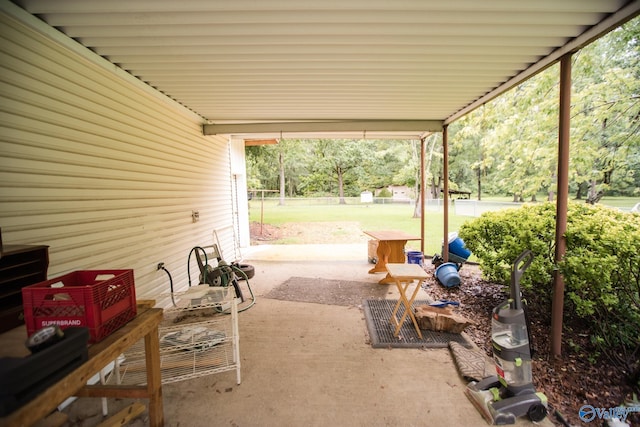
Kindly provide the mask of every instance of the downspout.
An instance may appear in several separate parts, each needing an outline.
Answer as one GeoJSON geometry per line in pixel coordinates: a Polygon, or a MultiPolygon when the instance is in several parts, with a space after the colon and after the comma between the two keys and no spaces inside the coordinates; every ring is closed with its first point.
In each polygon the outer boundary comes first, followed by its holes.
{"type": "Polygon", "coordinates": [[[442,255],[444,263],[448,262],[448,253],[449,255],[448,242],[449,199],[448,196],[449,187],[448,176],[448,125],[443,125],[443,178],[444,182],[443,193],[443,204],[444,208],[443,215],[444,215],[443,222],[443,233],[444,231],[443,246],[444,250],[442,255]]]}
{"type": "MultiPolygon", "coordinates": [[[[557,185],[556,229],[555,266],[563,259],[566,252],[566,240],[565,235],[567,227],[568,195],[568,179],[570,144],[570,113],[571,91],[571,65],[572,53],[563,56],[560,61],[560,84],[559,107],[559,139],[557,185]]],[[[551,350],[553,356],[561,356],[562,348],[563,311],[565,286],[563,278],[556,266],[553,277],[552,311],[551,316],[551,350]]]]}

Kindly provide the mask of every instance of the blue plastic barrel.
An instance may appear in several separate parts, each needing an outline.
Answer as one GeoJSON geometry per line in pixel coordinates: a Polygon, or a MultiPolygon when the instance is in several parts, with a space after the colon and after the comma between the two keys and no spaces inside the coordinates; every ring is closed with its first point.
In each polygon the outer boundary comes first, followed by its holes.
{"type": "Polygon", "coordinates": [[[460,284],[460,277],[458,273],[457,264],[448,262],[442,264],[436,268],[435,273],[436,277],[441,284],[447,288],[459,286],[460,284]]]}
{"type": "Polygon", "coordinates": [[[459,238],[457,233],[453,232],[448,234],[449,240],[449,253],[451,253],[466,260],[471,255],[471,251],[466,248],[463,239],[459,238]]]}
{"type": "Polygon", "coordinates": [[[407,263],[410,264],[417,264],[421,266],[423,265],[423,253],[419,251],[408,251],[407,254],[407,263]]]}

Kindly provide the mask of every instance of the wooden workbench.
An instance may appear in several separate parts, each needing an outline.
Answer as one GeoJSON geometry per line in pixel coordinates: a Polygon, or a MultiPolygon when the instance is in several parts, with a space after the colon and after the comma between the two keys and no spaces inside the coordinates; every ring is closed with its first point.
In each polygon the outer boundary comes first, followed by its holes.
{"type": "MultiPolygon", "coordinates": [[[[421,240],[421,238],[401,231],[391,231],[364,231],[364,233],[378,240],[377,255],[377,262],[374,268],[368,271],[370,274],[377,273],[387,273],[386,267],[387,263],[406,263],[404,248],[408,240],[421,240]]],[[[393,284],[394,280],[387,274],[384,278],[379,281],[380,284],[393,284]]]]}
{"type": "Polygon", "coordinates": [[[161,427],[164,423],[161,381],[158,328],[163,316],[163,309],[140,306],[136,317],[102,341],[90,346],[88,350],[88,360],[65,377],[45,390],[35,398],[9,415],[0,419],[0,426],[15,427],[30,426],[48,415],[70,396],[87,397],[134,398],[145,398],[149,400],[148,413],[150,427],[161,427]],[[144,337],[147,371],[147,386],[121,386],[87,385],[88,380],[99,372],[127,349],[144,337]]]}

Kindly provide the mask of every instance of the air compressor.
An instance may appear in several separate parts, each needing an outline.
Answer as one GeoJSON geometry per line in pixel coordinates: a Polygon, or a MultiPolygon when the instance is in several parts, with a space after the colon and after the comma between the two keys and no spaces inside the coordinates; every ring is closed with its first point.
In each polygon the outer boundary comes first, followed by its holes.
{"type": "Polygon", "coordinates": [[[213,267],[209,265],[206,252],[204,248],[199,246],[194,247],[189,254],[189,258],[195,252],[198,268],[200,273],[199,278],[199,283],[211,286],[217,286],[226,287],[231,285],[235,288],[236,296],[244,303],[244,297],[240,287],[233,267],[223,260],[217,244],[213,244],[210,248],[212,248],[214,256],[217,260],[217,266],[213,267]]]}
{"type": "Polygon", "coordinates": [[[520,289],[520,279],[535,257],[530,250],[525,250],[514,262],[511,273],[510,298],[493,309],[491,321],[493,356],[497,374],[483,379],[478,382],[473,381],[469,383],[465,392],[468,397],[491,424],[502,425],[515,423],[517,418],[526,415],[534,422],[542,421],[547,416],[547,398],[543,393],[537,392],[533,384],[531,342],[526,313],[523,306],[520,289]]]}
{"type": "Polygon", "coordinates": [[[196,246],[190,250],[187,262],[187,268],[189,287],[191,287],[191,280],[190,263],[191,255],[195,254],[199,272],[199,284],[217,287],[224,287],[233,286],[237,298],[239,298],[241,303],[248,301],[248,304],[239,309],[238,312],[246,311],[254,305],[256,300],[248,280],[254,275],[254,270],[252,266],[240,264],[234,262],[230,264],[223,260],[218,244],[214,244],[206,247],[196,246]],[[249,293],[249,298],[245,300],[245,297],[240,286],[239,280],[244,280],[249,293]],[[217,259],[217,265],[213,266],[209,265],[209,259],[205,248],[212,250],[212,258],[217,259]]]}

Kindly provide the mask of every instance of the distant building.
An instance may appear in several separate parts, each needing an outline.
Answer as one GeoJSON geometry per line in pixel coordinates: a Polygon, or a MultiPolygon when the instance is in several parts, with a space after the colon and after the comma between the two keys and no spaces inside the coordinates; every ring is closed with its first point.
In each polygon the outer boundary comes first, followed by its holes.
{"type": "Polygon", "coordinates": [[[372,203],[373,201],[373,193],[372,193],[369,191],[362,191],[360,195],[361,200],[360,198],[361,203],[372,203]]]}
{"type": "MultiPolygon", "coordinates": [[[[402,202],[406,203],[411,201],[415,199],[414,189],[404,185],[391,185],[385,188],[391,193],[391,197],[394,202],[402,202]]],[[[377,197],[383,189],[379,189],[375,191],[377,197]]]]}

